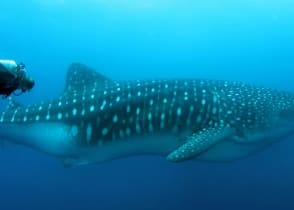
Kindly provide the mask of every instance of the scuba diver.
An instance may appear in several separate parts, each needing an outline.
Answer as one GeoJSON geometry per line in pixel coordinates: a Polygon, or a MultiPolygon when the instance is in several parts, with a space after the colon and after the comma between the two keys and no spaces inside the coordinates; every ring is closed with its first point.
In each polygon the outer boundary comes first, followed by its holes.
{"type": "Polygon", "coordinates": [[[34,87],[35,83],[33,79],[32,78],[27,76],[26,73],[25,65],[22,63],[17,64],[14,60],[0,60],[0,95],[4,95],[4,97],[7,97],[11,95],[15,91],[19,89],[23,93],[30,90],[34,87]]]}

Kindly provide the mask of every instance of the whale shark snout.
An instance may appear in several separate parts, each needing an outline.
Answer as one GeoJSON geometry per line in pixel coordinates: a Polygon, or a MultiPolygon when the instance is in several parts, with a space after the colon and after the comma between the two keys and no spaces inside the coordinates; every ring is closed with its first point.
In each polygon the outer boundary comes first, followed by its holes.
{"type": "Polygon", "coordinates": [[[173,162],[179,162],[191,159],[222,161],[234,160],[254,153],[277,141],[293,134],[294,128],[294,97],[293,93],[258,87],[240,82],[196,79],[117,81],[111,80],[86,66],[78,63],[73,63],[68,70],[64,92],[57,98],[44,102],[23,106],[12,101],[7,109],[0,116],[0,138],[31,147],[62,159],[66,165],[81,165],[134,155],[151,154],[160,155],[173,162]]]}

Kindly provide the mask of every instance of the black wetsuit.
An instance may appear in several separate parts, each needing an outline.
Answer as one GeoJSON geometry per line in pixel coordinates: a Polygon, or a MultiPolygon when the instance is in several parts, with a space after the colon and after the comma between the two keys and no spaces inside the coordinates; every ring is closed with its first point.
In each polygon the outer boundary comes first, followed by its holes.
{"type": "Polygon", "coordinates": [[[7,70],[5,66],[3,66],[0,62],[0,95],[8,96],[17,89],[18,89],[18,80],[19,80],[16,72],[11,71],[7,70]]]}

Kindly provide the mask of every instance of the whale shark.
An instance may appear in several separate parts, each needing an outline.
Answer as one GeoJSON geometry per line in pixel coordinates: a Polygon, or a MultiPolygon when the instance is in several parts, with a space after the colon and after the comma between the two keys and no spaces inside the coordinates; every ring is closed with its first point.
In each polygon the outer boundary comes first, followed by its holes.
{"type": "Polygon", "coordinates": [[[172,162],[182,162],[188,160],[225,161],[233,161],[256,153],[274,143],[291,136],[294,130],[294,93],[256,86],[250,84],[234,81],[198,79],[177,79],[121,81],[113,80],[81,63],[72,63],[68,69],[64,91],[56,98],[38,103],[27,105],[22,105],[10,99],[7,109],[0,114],[0,139],[30,147],[61,159],[65,166],[76,166],[90,164],[137,155],[159,155],[172,162]]]}

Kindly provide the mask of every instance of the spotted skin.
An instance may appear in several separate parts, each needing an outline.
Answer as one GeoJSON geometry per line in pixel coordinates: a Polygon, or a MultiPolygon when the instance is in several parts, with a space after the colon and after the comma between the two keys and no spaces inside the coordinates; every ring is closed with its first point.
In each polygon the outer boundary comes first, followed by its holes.
{"type": "MultiPolygon", "coordinates": [[[[240,144],[253,141],[250,137],[252,135],[259,136],[260,133],[266,133],[276,126],[291,126],[294,109],[294,94],[266,88],[257,87],[239,82],[191,79],[179,80],[113,81],[81,64],[75,63],[69,68],[64,93],[56,99],[27,106],[22,106],[12,103],[9,108],[0,115],[1,125],[22,125],[63,123],[67,127],[66,135],[70,136],[70,143],[80,148],[101,148],[123,142],[139,142],[141,137],[156,136],[173,136],[175,140],[160,153],[164,155],[172,154],[167,159],[173,161],[180,161],[199,156],[219,142],[209,141],[215,139],[234,141],[240,144]],[[204,140],[205,145],[210,145],[206,148],[201,148],[200,144],[189,144],[194,146],[189,152],[185,144],[193,137],[204,140]],[[222,138],[210,138],[209,136],[218,136],[221,131],[229,127],[231,131],[230,135],[222,138]],[[205,138],[201,137],[202,132],[206,133],[205,138]],[[192,149],[200,152],[190,153],[192,149]],[[183,155],[181,159],[175,152],[183,155]]],[[[124,155],[117,156],[132,155],[132,150],[124,149],[124,155]]],[[[75,158],[79,160],[81,155],[76,151],[75,158]]],[[[288,134],[293,130],[289,128],[284,131],[288,134]]],[[[267,135],[262,135],[257,141],[263,138],[267,135]]],[[[278,132],[277,137],[284,136],[278,132]]],[[[103,159],[108,160],[107,153],[103,159]]],[[[88,162],[95,162],[95,159],[88,162]]],[[[113,152],[109,148],[109,153],[113,152]]]]}
{"type": "Polygon", "coordinates": [[[223,139],[228,137],[231,133],[232,129],[228,127],[219,127],[215,128],[212,128],[204,129],[196,134],[195,135],[191,135],[187,140],[187,142],[174,151],[170,153],[167,157],[167,160],[172,161],[181,161],[195,156],[204,152],[212,146],[218,142],[222,141],[223,139]]]}

